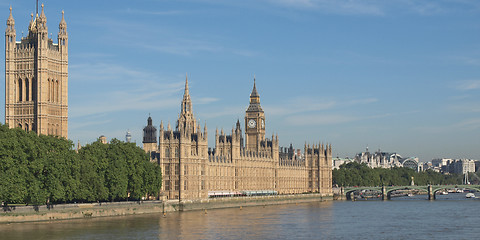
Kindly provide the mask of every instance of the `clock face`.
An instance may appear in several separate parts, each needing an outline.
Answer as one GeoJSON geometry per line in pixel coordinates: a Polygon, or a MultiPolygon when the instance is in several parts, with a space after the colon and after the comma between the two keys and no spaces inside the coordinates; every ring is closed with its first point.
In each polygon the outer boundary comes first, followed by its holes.
{"type": "Polygon", "coordinates": [[[256,124],[256,121],[254,119],[250,119],[248,122],[248,127],[253,128],[255,128],[256,124]]]}

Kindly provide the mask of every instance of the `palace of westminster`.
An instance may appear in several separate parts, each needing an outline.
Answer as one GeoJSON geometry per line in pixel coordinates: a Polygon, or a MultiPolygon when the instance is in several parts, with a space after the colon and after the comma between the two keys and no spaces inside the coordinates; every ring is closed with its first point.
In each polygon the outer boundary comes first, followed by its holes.
{"type": "MultiPolygon", "coordinates": [[[[266,122],[265,114],[260,104],[260,97],[254,83],[244,121],[244,134],[239,119],[229,135],[216,129],[215,138],[215,148],[208,148],[208,135],[206,126],[202,129],[195,118],[189,91],[187,78],[179,117],[173,130],[169,123],[166,129],[161,122],[158,132],[149,116],[143,135],[143,149],[151,155],[151,160],[161,165],[163,179],[162,193],[167,199],[192,200],[225,195],[236,195],[242,192],[253,192],[281,194],[292,194],[315,192],[328,196],[332,195],[332,145],[315,144],[311,145],[305,144],[303,154],[297,154],[292,147],[284,148],[279,146],[278,136],[266,137],[266,122]]],[[[47,20],[42,5],[41,14],[32,15],[28,30],[28,35],[17,42],[15,24],[11,7],[5,34],[5,123],[12,127],[17,127],[40,134],[68,138],[68,40],[67,27],[62,10],[62,18],[59,25],[58,42],[54,43],[48,36],[47,20]]]]}

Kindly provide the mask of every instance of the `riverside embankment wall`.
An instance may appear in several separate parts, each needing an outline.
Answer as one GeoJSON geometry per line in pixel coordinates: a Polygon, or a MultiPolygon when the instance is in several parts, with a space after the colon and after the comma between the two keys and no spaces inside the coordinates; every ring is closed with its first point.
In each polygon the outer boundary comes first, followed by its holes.
{"type": "Polygon", "coordinates": [[[155,201],[100,203],[72,204],[64,204],[37,206],[13,206],[3,207],[0,217],[0,223],[26,222],[39,221],[49,221],[96,217],[120,216],[141,214],[162,213],[180,211],[202,210],[223,208],[255,206],[298,203],[331,200],[334,198],[330,195],[312,194],[297,194],[295,195],[286,195],[266,196],[244,197],[222,198],[209,199],[194,201],[185,201],[181,202],[175,201],[155,201]]]}

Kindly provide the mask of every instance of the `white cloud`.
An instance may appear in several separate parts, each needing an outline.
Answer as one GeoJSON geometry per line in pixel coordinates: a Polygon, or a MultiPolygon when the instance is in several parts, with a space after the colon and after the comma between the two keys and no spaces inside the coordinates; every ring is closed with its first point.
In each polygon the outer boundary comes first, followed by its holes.
{"type": "Polygon", "coordinates": [[[331,115],[315,114],[313,115],[296,115],[290,116],[285,119],[286,123],[297,126],[322,125],[327,125],[343,123],[350,122],[358,120],[358,118],[356,117],[341,115],[331,115]]]}
{"type": "Polygon", "coordinates": [[[194,105],[195,104],[199,104],[199,105],[203,104],[207,104],[218,101],[220,100],[218,98],[208,97],[202,97],[204,98],[192,99],[194,105]]]}
{"type": "Polygon", "coordinates": [[[462,81],[458,82],[456,88],[460,90],[466,90],[464,91],[480,89],[480,80],[465,80],[467,81],[462,81]]]}
{"type": "Polygon", "coordinates": [[[163,16],[172,15],[183,15],[191,13],[191,12],[186,11],[182,10],[175,10],[159,11],[155,11],[151,10],[149,11],[137,9],[128,8],[120,12],[131,14],[144,15],[159,15],[163,16]]]}
{"type": "Polygon", "coordinates": [[[268,111],[269,115],[289,115],[308,112],[315,112],[327,110],[337,108],[342,108],[373,103],[378,101],[378,99],[374,98],[355,99],[349,100],[341,100],[323,99],[316,97],[300,97],[296,98],[287,100],[288,103],[281,102],[279,105],[268,105],[264,106],[265,111],[268,111]]]}
{"type": "Polygon", "coordinates": [[[478,1],[470,0],[439,0],[435,1],[413,0],[265,0],[273,5],[312,11],[317,11],[331,14],[350,15],[358,15],[381,16],[389,14],[397,14],[403,12],[426,16],[433,15],[444,14],[459,9],[463,11],[479,10],[480,8],[478,1]]]}
{"type": "Polygon", "coordinates": [[[371,3],[371,1],[342,0],[267,0],[274,4],[281,5],[289,7],[319,11],[330,13],[338,14],[355,15],[384,15],[384,11],[382,8],[381,4],[371,3]]]}
{"type": "Polygon", "coordinates": [[[464,102],[463,103],[457,104],[452,104],[447,106],[447,108],[455,112],[468,113],[476,113],[480,112],[480,103],[464,102]]]}
{"type": "Polygon", "coordinates": [[[471,119],[467,119],[460,122],[455,125],[455,127],[456,127],[468,130],[473,130],[480,129],[480,118],[475,118],[471,119]]]}

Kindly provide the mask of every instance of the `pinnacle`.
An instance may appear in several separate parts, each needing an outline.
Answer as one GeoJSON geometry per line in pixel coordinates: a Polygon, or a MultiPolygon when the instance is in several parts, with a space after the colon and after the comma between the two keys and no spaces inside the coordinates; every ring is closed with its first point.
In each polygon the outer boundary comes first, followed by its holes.
{"type": "Polygon", "coordinates": [[[251,97],[259,97],[259,95],[256,89],[256,80],[254,76],[254,84],[252,92],[250,96],[251,97]]]}
{"type": "Polygon", "coordinates": [[[188,74],[186,74],[185,89],[185,95],[188,95],[189,94],[188,79],[188,74]]]}
{"type": "Polygon", "coordinates": [[[10,10],[10,14],[9,15],[8,20],[13,20],[12,9],[11,5],[9,9],[10,10]]]}

